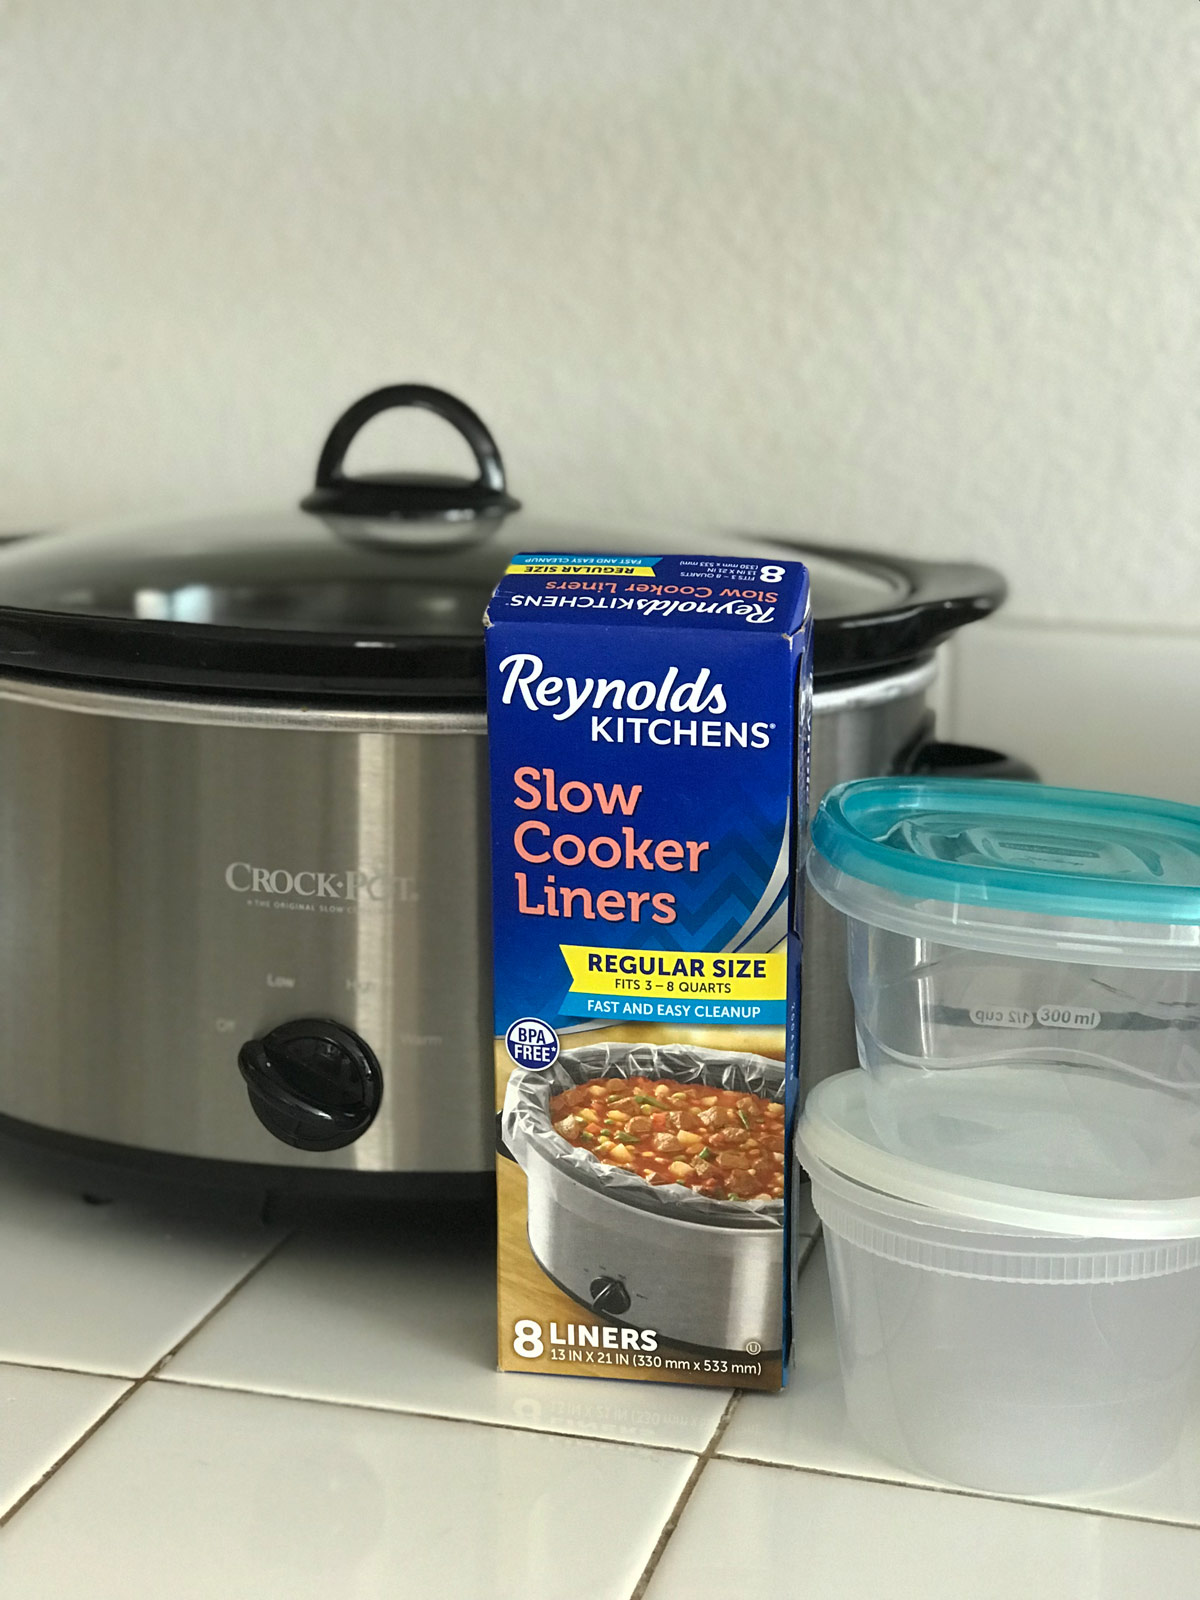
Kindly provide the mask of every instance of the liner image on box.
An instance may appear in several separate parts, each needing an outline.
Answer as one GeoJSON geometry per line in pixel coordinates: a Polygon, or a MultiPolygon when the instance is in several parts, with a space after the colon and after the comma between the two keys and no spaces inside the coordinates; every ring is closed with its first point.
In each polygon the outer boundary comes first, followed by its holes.
{"type": "Polygon", "coordinates": [[[801,564],[742,558],[517,555],[489,604],[486,620],[492,797],[499,1221],[498,1353],[502,1369],[777,1389],[785,1381],[789,1323],[788,1262],[789,1148],[797,1081],[800,871],[807,778],[810,626],[807,573],[801,564]]]}

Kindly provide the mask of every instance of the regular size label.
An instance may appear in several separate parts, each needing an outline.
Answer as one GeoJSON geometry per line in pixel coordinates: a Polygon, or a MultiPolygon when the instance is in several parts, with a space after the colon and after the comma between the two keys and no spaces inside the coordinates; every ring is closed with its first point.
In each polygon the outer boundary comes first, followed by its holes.
{"type": "Polygon", "coordinates": [[[1097,1009],[1057,1005],[1044,1005],[1038,1008],[1036,1015],[1037,1021],[1041,1026],[1085,1030],[1097,1029],[1101,1022],[1101,1014],[1097,1009]]]}
{"type": "Polygon", "coordinates": [[[670,952],[565,944],[559,946],[572,980],[561,1008],[572,1016],[702,1023],[782,1024],[785,1019],[788,978],[787,956],[783,950],[752,953],[692,951],[670,952]]]}

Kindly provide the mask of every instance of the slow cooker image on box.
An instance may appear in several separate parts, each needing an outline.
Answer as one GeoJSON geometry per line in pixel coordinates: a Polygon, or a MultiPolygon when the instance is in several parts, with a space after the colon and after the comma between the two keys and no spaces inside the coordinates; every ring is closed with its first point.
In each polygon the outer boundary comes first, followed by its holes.
{"type": "Polygon", "coordinates": [[[672,1045],[608,1043],[564,1051],[550,1070],[514,1072],[509,1082],[502,1119],[503,1142],[526,1175],[529,1244],[536,1261],[557,1286],[582,1305],[623,1326],[654,1330],[677,1346],[744,1354],[747,1349],[764,1351],[766,1360],[781,1353],[784,1201],[711,1198],[677,1183],[656,1186],[569,1143],[552,1126],[550,1104],[555,1095],[591,1080],[639,1077],[731,1089],[782,1104],[784,1072],[781,1063],[753,1055],[672,1045]]]}
{"type": "MultiPolygon", "coordinates": [[[[203,1162],[203,1175],[285,1189],[440,1192],[486,1187],[493,1149],[482,610],[512,553],[521,548],[727,550],[802,557],[813,571],[816,615],[812,798],[838,780],[944,761],[926,703],[937,643],[1002,600],[1002,581],[987,569],[827,551],[776,536],[669,534],[536,524],[518,510],[489,430],[467,406],[436,389],[404,384],[366,396],[337,422],[320,456],[314,491],[274,514],[70,530],[24,540],[0,552],[0,1127],[90,1156],[136,1164],[203,1162]],[[464,436],[479,466],[475,479],[405,473],[353,477],[343,463],[354,435],[381,410],[417,406],[436,412],[464,436]]],[[[810,904],[804,1050],[819,1077],[855,1060],[842,935],[810,904]]]]}

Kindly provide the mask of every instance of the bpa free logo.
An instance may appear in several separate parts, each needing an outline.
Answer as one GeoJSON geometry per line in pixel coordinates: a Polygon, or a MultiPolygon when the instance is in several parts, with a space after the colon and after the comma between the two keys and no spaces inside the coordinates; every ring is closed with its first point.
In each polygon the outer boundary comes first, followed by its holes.
{"type": "Polygon", "coordinates": [[[559,1056],[559,1044],[557,1035],[552,1027],[541,1018],[525,1017],[512,1023],[505,1033],[505,1043],[510,1058],[517,1066],[533,1070],[543,1070],[552,1066],[559,1056]]]}

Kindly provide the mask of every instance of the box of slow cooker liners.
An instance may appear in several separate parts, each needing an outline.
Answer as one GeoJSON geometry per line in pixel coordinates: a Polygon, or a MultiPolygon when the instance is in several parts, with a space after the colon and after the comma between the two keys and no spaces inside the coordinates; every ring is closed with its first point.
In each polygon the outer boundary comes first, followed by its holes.
{"type": "Polygon", "coordinates": [[[801,563],[736,557],[581,555],[516,555],[488,604],[486,625],[492,833],[499,1242],[498,1357],[501,1369],[773,1389],[785,1382],[790,1323],[788,1230],[791,1126],[797,1099],[801,846],[807,794],[811,634],[808,575],[801,563]]]}

